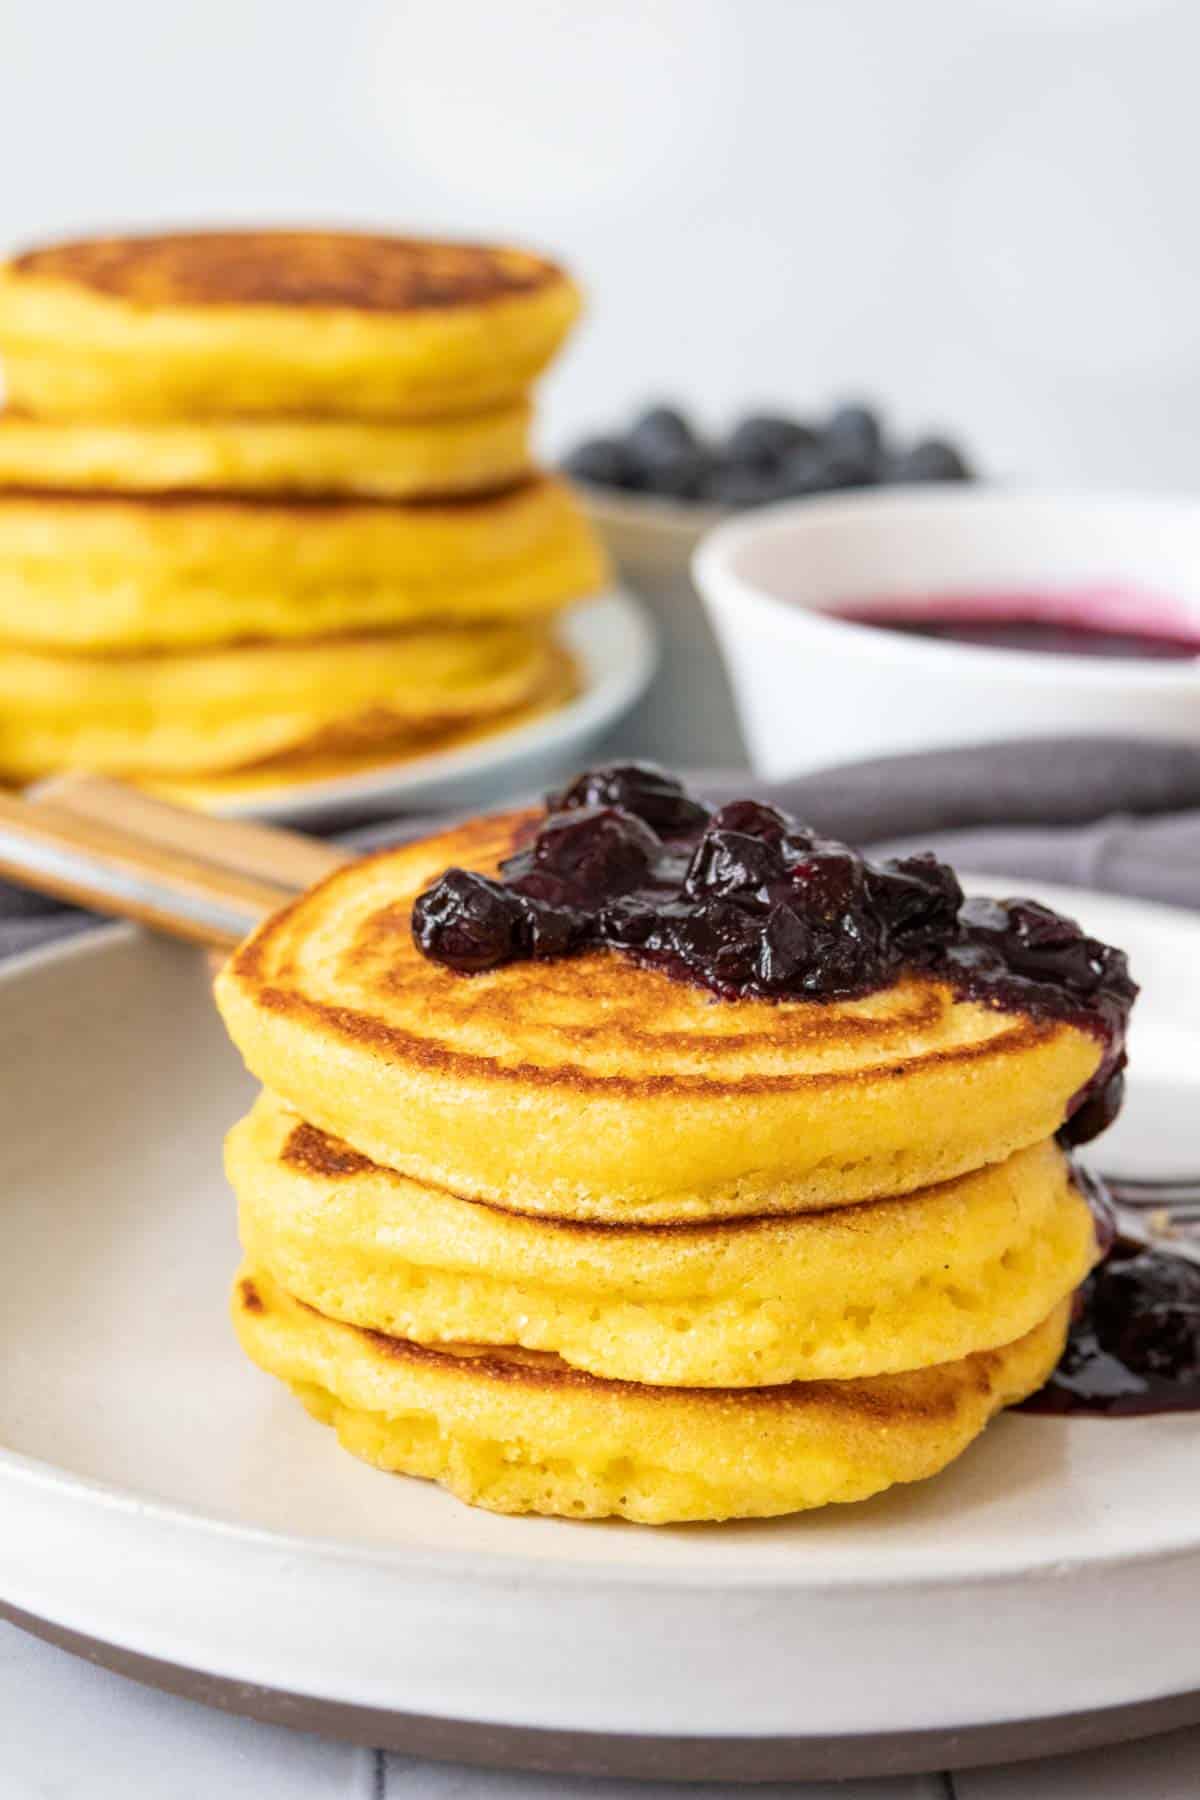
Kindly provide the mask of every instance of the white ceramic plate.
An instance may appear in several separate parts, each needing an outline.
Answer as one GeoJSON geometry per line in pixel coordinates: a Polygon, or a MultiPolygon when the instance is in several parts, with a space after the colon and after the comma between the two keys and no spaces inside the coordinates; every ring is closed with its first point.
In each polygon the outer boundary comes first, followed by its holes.
{"type": "Polygon", "coordinates": [[[457,748],[414,758],[356,775],[265,790],[217,809],[227,817],[251,816],[283,824],[310,825],[330,820],[346,823],[392,811],[485,807],[504,794],[537,788],[576,765],[634,705],[652,678],[657,660],[654,633],[639,602],[624,590],[615,589],[566,612],[559,631],[578,662],[582,679],[579,695],[554,712],[457,748]]]}
{"type": "MultiPolygon", "coordinates": [[[[1090,1727],[1091,1741],[1164,1723],[1200,1683],[1200,1417],[1115,1421],[1007,1415],[942,1478],[859,1505],[775,1522],[665,1530],[497,1517],[465,1508],[431,1485],[381,1475],[349,1459],[279,1386],[243,1362],[226,1323],[226,1291],[236,1258],[233,1207],[220,1171],[220,1137],[252,1093],[211,1009],[205,963],[198,954],[116,927],[0,970],[0,1168],[6,1224],[0,1282],[0,1603],[97,1654],[244,1708],[449,1753],[609,1770],[798,1774],[929,1765],[1089,1741],[1077,1715],[1134,1707],[1090,1727]]],[[[1164,1171],[1200,1164],[1200,924],[1182,913],[1082,895],[1049,895],[1128,948],[1147,991],[1134,1034],[1130,1106],[1104,1160],[1164,1171]]]]}

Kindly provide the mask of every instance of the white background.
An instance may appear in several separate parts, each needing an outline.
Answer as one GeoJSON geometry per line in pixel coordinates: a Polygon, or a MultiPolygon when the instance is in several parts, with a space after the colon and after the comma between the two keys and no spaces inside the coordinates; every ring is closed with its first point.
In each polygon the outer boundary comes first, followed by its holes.
{"type": "Polygon", "coordinates": [[[108,226],[299,219],[507,236],[562,252],[590,288],[592,316],[546,393],[546,438],[551,450],[583,426],[613,421],[647,394],[680,395],[716,422],[748,401],[821,405],[838,396],[880,395],[906,426],[960,428],[990,470],[1042,480],[1081,479],[1157,488],[1192,484],[1200,435],[1200,226],[1196,190],[1200,9],[1183,0],[364,0],[322,5],[299,0],[0,0],[0,243],[108,226]]]}

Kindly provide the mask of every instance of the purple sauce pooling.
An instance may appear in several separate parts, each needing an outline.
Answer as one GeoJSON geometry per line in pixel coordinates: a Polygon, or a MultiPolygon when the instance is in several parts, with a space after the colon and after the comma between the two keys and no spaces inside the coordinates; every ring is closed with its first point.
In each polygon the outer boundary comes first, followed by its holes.
{"type": "Polygon", "coordinates": [[[1192,1255],[1123,1235],[1111,1222],[1114,1218],[1103,1194],[1098,1208],[1092,1187],[1088,1197],[1097,1213],[1097,1232],[1105,1257],[1077,1293],[1067,1345],[1056,1369],[1044,1387],[1021,1404],[1022,1410],[1043,1414],[1083,1414],[1125,1416],[1200,1410],[1200,1262],[1192,1255]]]}
{"type": "Polygon", "coordinates": [[[1078,591],[951,594],[885,604],[868,601],[838,606],[834,617],[898,635],[985,648],[1063,656],[1169,662],[1196,661],[1200,656],[1200,620],[1188,616],[1178,605],[1128,590],[1099,588],[1078,591]]]}
{"type": "Polygon", "coordinates": [[[843,999],[879,990],[908,970],[945,978],[957,995],[1000,1009],[1065,1020],[1095,1036],[1104,1047],[1097,1073],[1075,1099],[1060,1136],[1070,1144],[1087,1142],[1110,1124],[1122,1102],[1127,1017],[1137,992],[1122,952],[1086,935],[1078,925],[1030,899],[965,900],[953,870],[930,853],[876,863],[759,802],[740,799],[713,812],[664,771],[637,765],[614,765],[589,771],[548,799],[547,815],[526,845],[504,863],[500,879],[450,868],[419,897],[413,909],[413,937],[425,956],[465,976],[521,960],[554,958],[604,946],[711,991],[721,1000],[843,999]]]}

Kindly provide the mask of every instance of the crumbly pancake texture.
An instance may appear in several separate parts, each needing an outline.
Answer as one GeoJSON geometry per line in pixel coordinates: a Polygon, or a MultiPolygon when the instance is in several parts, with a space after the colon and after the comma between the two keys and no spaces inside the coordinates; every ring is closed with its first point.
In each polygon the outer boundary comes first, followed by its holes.
{"type": "Polygon", "coordinates": [[[262,638],[288,639],[354,631],[377,631],[420,622],[540,618],[601,587],[607,574],[603,556],[565,483],[536,477],[502,493],[429,503],[249,499],[226,496],[139,496],[0,492],[0,639],[80,650],[179,648],[262,638]]]}
{"type": "Polygon", "coordinates": [[[478,415],[414,421],[253,418],[178,421],[56,421],[0,410],[0,489],[91,490],[130,493],[206,492],[277,495],[352,496],[405,500],[502,489],[530,474],[529,405],[523,401],[478,415]]]}
{"type": "Polygon", "coordinates": [[[770,1516],[866,1498],[890,1486],[934,1475],[963,1451],[996,1412],[1041,1386],[1063,1350],[1069,1306],[1065,1301],[1016,1343],[910,1374],[739,1390],[658,1388],[598,1380],[539,1353],[463,1345],[437,1350],[329,1320],[290,1297],[263,1272],[247,1265],[235,1285],[232,1317],[243,1348],[260,1367],[288,1382],[315,1417],[335,1427],[344,1449],[382,1469],[435,1479],[464,1501],[496,1511],[598,1518],[614,1515],[649,1524],[770,1516]]]}
{"type": "Polygon", "coordinates": [[[557,669],[558,652],[545,630],[510,624],[341,638],[294,645],[259,644],[173,656],[58,656],[0,644],[0,774],[25,781],[69,766],[131,776],[184,776],[264,765],[286,756],[333,756],[417,747],[509,713],[537,698],[557,669]]]}
{"type": "Polygon", "coordinates": [[[559,960],[516,963],[468,978],[424,958],[411,939],[411,907],[416,895],[451,864],[492,873],[542,814],[526,812],[479,820],[442,836],[366,859],[339,872],[266,923],[236,953],[218,980],[217,995],[228,1029],[254,1074],[298,1114],[382,1165],[461,1196],[528,1213],[580,1219],[660,1222],[818,1209],[917,1191],[1052,1137],[1102,1056],[1098,1041],[1073,1025],[960,1000],[938,978],[910,976],[853,1001],[716,1001],[709,992],[606,950],[559,960]]]}
{"type": "Polygon", "coordinates": [[[303,412],[360,417],[420,417],[485,410],[521,396],[557,351],[580,310],[579,291],[557,265],[522,250],[361,234],[307,231],[231,231],[67,242],[26,252],[0,269],[0,352],[4,355],[10,403],[55,417],[192,417],[303,412]]]}
{"type": "Polygon", "coordinates": [[[567,1364],[607,1378],[675,1386],[736,1386],[869,1376],[948,1362],[1020,1338],[1083,1280],[1097,1257],[1092,1215],[1070,1179],[1064,1155],[1051,1141],[1017,1153],[1005,1162],[907,1198],[788,1218],[751,1219],[713,1226],[612,1227],[526,1218],[456,1197],[378,1167],[264,1095],[227,1139],[226,1170],[238,1198],[242,1241],[248,1260],[288,1292],[328,1316],[424,1343],[475,1341],[557,1353],[567,1364]]]}

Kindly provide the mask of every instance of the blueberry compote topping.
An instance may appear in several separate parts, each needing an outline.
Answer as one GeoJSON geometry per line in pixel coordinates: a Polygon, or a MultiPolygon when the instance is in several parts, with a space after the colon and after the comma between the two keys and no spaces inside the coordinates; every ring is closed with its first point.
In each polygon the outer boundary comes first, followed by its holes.
{"type": "Polygon", "coordinates": [[[1075,923],[1030,900],[965,900],[953,870],[930,853],[874,863],[842,843],[820,836],[770,805],[743,799],[711,811],[659,768],[616,764],[589,771],[548,799],[546,816],[527,845],[502,865],[500,880],[451,868],[418,898],[413,913],[413,938],[426,956],[461,974],[473,974],[508,963],[608,946],[729,1001],[745,998],[830,1000],[858,996],[886,986],[905,970],[925,970],[947,979],[958,994],[994,1007],[1065,1019],[1092,1033],[1105,1045],[1097,1076],[1077,1098],[1062,1135],[1071,1143],[1085,1142],[1109,1124],[1120,1106],[1126,1020],[1136,991],[1123,954],[1084,934],[1075,923]]]}
{"type": "Polygon", "coordinates": [[[1200,1410],[1200,1264],[1194,1246],[1155,1247],[1144,1234],[1129,1235],[1116,1228],[1102,1191],[1099,1205],[1092,1197],[1104,1258],[1076,1296],[1070,1332],[1062,1360],[1046,1385],[1023,1404],[1026,1410],[1044,1413],[1082,1412],[1121,1415],[1200,1410]]]}

